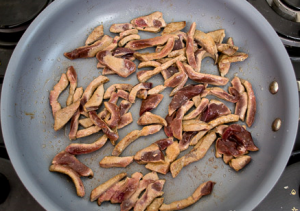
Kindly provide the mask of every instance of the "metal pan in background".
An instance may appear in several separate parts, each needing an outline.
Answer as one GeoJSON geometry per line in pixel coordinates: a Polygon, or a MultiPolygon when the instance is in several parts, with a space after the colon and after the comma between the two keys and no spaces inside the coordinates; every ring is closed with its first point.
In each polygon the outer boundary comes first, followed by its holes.
{"type": "MultiPolygon", "coordinates": [[[[83,44],[89,32],[97,25],[104,23],[105,32],[109,34],[108,29],[111,24],[128,22],[133,18],[156,11],[162,11],[166,22],[187,20],[187,29],[194,20],[197,24],[197,29],[208,31],[225,28],[227,38],[232,36],[240,51],[249,53],[249,57],[245,62],[233,64],[228,76],[231,80],[235,74],[252,82],[258,100],[256,121],[250,130],[260,151],[251,154],[252,162],[247,168],[237,173],[232,170],[219,159],[215,159],[213,146],[203,160],[189,165],[174,180],[170,174],[159,177],[167,180],[164,188],[166,204],[187,197],[203,182],[209,180],[215,181],[216,185],[212,194],[203,198],[186,210],[252,210],[270,191],[282,173],[291,152],[296,135],[298,120],[298,96],[295,77],[292,66],[284,48],[275,32],[263,17],[246,1],[227,0],[201,1],[194,0],[184,1],[147,1],[143,0],[109,1],[91,0],[87,1],[75,0],[61,1],[57,0],[44,10],[30,26],[16,47],[6,72],[2,93],[1,106],[1,117],[4,139],[11,160],[20,178],[30,192],[46,210],[119,210],[118,206],[105,203],[99,207],[94,203],[88,202],[91,190],[114,175],[126,170],[129,176],[136,171],[149,172],[142,166],[134,163],[125,169],[100,169],[99,162],[105,155],[109,155],[113,148],[108,142],[100,151],[87,155],[77,156],[81,161],[93,169],[95,175],[93,179],[83,179],[87,195],[82,199],[77,196],[73,185],[66,176],[48,171],[52,158],[70,143],[67,137],[68,129],[55,132],[53,128],[53,120],[48,100],[49,92],[69,65],[73,65],[78,72],[79,86],[85,87],[100,72],[96,68],[96,59],[81,59],[70,61],[63,57],[63,52],[71,50],[83,44]],[[282,127],[277,133],[271,131],[271,124],[275,118],[282,118],[282,127]],[[275,80],[279,82],[279,92],[275,95],[270,94],[268,90],[269,84],[275,80]]],[[[131,145],[122,155],[131,155],[165,135],[161,132],[153,136],[142,139],[131,145]]],[[[110,81],[105,87],[117,82],[137,84],[137,80],[135,75],[125,79],[110,75],[110,81]]],[[[165,90],[165,99],[153,113],[166,116],[169,90],[165,90]]],[[[204,65],[203,72],[219,74],[212,61],[208,60],[204,65]]],[[[120,137],[124,137],[129,132],[139,126],[134,123],[120,131],[120,137]]],[[[95,135],[76,141],[88,143],[95,141],[99,135],[95,135]]],[[[138,116],[134,111],[139,109],[140,100],[131,109],[135,122],[138,116]]],[[[162,83],[162,78],[157,76],[150,80],[155,85],[162,83]]],[[[63,106],[68,93],[64,92],[61,101],[63,106]]],[[[141,33],[143,37],[148,37],[147,33],[141,33]]]]}

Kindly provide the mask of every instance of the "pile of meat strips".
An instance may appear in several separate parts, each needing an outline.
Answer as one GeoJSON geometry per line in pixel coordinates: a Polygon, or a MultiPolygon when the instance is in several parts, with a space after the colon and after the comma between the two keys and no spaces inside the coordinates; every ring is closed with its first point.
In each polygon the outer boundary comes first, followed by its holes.
{"type": "Polygon", "coordinates": [[[203,196],[211,193],[215,182],[209,181],[202,183],[191,196],[185,199],[168,204],[163,204],[162,191],[165,181],[158,178],[157,173],[164,174],[171,172],[174,179],[184,167],[203,158],[211,146],[215,142],[215,156],[223,159],[226,164],[238,171],[247,165],[250,161],[249,151],[257,151],[258,149],[253,142],[251,134],[246,129],[245,125],[236,124],[239,120],[244,121],[249,128],[253,124],[256,111],[256,99],[250,82],[237,77],[232,78],[228,92],[221,88],[228,83],[229,79],[225,77],[229,70],[231,63],[244,61],[249,55],[238,51],[231,37],[224,43],[225,29],[205,33],[196,29],[196,22],[192,23],[187,33],[180,31],[186,27],[186,21],[179,22],[165,23],[161,12],[155,12],[149,15],[136,18],[129,23],[113,24],[110,28],[111,33],[119,33],[114,38],[104,34],[102,25],[96,27],[86,40],[85,45],[63,55],[70,59],[96,57],[98,61],[97,68],[103,68],[102,74],[93,80],[85,89],[77,86],[77,75],[75,70],[71,65],[50,93],[50,102],[54,119],[54,131],[62,128],[70,121],[70,129],[69,136],[70,140],[78,139],[102,131],[103,135],[92,144],[74,143],[70,144],[66,149],[55,156],[50,167],[50,171],[63,173],[71,177],[75,185],[78,196],[83,197],[85,192],[81,177],[93,177],[93,171],[78,160],[75,156],[94,152],[102,147],[109,140],[115,146],[111,155],[104,157],[100,162],[101,168],[126,167],[134,161],[144,166],[152,172],[145,175],[137,172],[129,177],[124,173],[117,175],[95,188],[91,193],[91,201],[97,200],[99,205],[105,201],[121,204],[121,210],[179,210],[191,205],[197,201],[203,196]],[[132,143],[140,137],[147,136],[158,132],[163,128],[167,137],[157,141],[131,156],[121,157],[122,152],[132,143]],[[138,98],[142,100],[137,123],[144,127],[140,130],[133,130],[124,137],[119,138],[118,131],[133,122],[132,114],[128,111],[138,98]],[[172,88],[170,95],[172,99],[165,118],[150,112],[160,104],[165,95],[159,94],[168,87],[172,88]],[[116,77],[127,77],[135,72],[140,84],[113,84],[105,90],[103,85],[110,80],[107,76],[116,77]],[[206,57],[212,57],[219,70],[221,76],[201,73],[201,61],[206,57]],[[69,86],[69,94],[65,107],[62,109],[57,97],[69,86]],[[147,80],[160,73],[164,79],[164,84],[155,87],[147,80]],[[137,32],[142,31],[157,33],[163,28],[161,35],[148,39],[141,39],[137,32]],[[236,104],[234,113],[222,102],[216,99],[220,99],[236,104]],[[145,48],[155,47],[155,53],[141,53],[137,51],[145,48]],[[153,69],[137,71],[136,64],[132,61],[136,59],[140,61],[138,68],[151,67],[153,69]],[[187,150],[189,146],[193,146],[192,150],[183,156],[177,158],[182,151],[187,150]],[[188,78],[195,83],[187,85],[188,78]],[[106,108],[99,111],[102,102],[106,108]],[[206,97],[211,95],[216,98],[210,100],[206,97]]]}

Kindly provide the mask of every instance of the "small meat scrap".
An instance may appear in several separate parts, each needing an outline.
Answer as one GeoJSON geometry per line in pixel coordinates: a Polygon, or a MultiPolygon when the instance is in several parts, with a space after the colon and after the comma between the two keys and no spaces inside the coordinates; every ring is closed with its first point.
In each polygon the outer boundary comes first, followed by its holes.
{"type": "Polygon", "coordinates": [[[118,106],[112,103],[108,102],[104,102],[104,105],[107,110],[108,111],[109,111],[111,117],[109,118],[111,119],[106,122],[107,124],[110,128],[115,129],[117,126],[121,118],[120,111],[118,106]]]}
{"type": "Polygon", "coordinates": [[[80,138],[88,136],[98,132],[102,129],[96,126],[92,126],[84,129],[81,129],[77,131],[76,138],[80,138]]]}
{"type": "Polygon", "coordinates": [[[218,61],[218,65],[219,71],[221,76],[225,76],[229,71],[231,63],[244,61],[245,60],[248,58],[248,54],[240,52],[237,52],[230,56],[223,54],[220,57],[218,61]]]}
{"type": "Polygon", "coordinates": [[[149,112],[158,106],[159,104],[162,100],[164,96],[161,94],[152,94],[154,95],[150,95],[146,98],[148,99],[143,100],[141,106],[139,114],[141,117],[145,112],[149,111],[149,112]]]}
{"type": "Polygon", "coordinates": [[[166,34],[170,34],[174,32],[179,31],[185,28],[186,24],[186,21],[182,21],[178,22],[174,22],[168,23],[161,34],[163,35],[166,34]]]}
{"type": "Polygon", "coordinates": [[[204,89],[204,86],[202,85],[188,85],[179,90],[172,99],[171,103],[169,105],[169,115],[172,115],[173,111],[174,112],[185,103],[190,99],[195,96],[201,94],[204,89]]]}
{"type": "Polygon", "coordinates": [[[134,52],[133,50],[127,48],[120,47],[116,48],[113,52],[113,56],[120,58],[129,57],[129,56],[133,56],[134,52]]]}
{"type": "Polygon", "coordinates": [[[173,89],[169,95],[170,97],[175,95],[180,89],[184,87],[188,79],[189,79],[187,74],[186,74],[184,79],[180,82],[180,84],[173,89]]]}
{"type": "Polygon", "coordinates": [[[193,22],[187,34],[187,38],[186,51],[187,59],[190,66],[194,69],[198,68],[197,67],[197,65],[194,52],[194,36],[196,28],[196,24],[197,23],[193,22]]]}
{"type": "Polygon", "coordinates": [[[124,171],[124,173],[119,174],[113,177],[107,181],[100,185],[94,189],[92,191],[90,197],[90,201],[94,201],[96,200],[107,190],[126,176],[127,175],[124,171]]]}
{"type": "Polygon", "coordinates": [[[209,122],[221,116],[227,115],[232,113],[231,112],[230,110],[223,102],[215,100],[212,99],[209,103],[207,107],[203,112],[200,119],[205,122],[209,122]]]}
{"type": "Polygon", "coordinates": [[[211,36],[199,30],[195,30],[194,39],[194,40],[210,54],[215,56],[217,62],[218,54],[216,53],[218,53],[215,41],[214,40],[211,36]]]}
{"type": "Polygon", "coordinates": [[[142,89],[138,91],[136,97],[137,98],[142,99],[146,99],[148,94],[148,91],[146,89],[142,89]]]}
{"type": "Polygon", "coordinates": [[[78,109],[80,105],[80,101],[76,101],[76,102],[64,108],[57,111],[54,115],[54,130],[57,131],[61,129],[73,116],[78,109]]]}
{"type": "Polygon", "coordinates": [[[69,139],[71,140],[75,140],[76,138],[76,134],[78,130],[79,123],[80,111],[78,108],[77,110],[73,116],[72,115],[70,126],[69,139]]]}
{"type": "Polygon", "coordinates": [[[69,83],[67,76],[65,73],[63,73],[59,81],[53,88],[54,89],[50,91],[49,100],[50,104],[52,108],[52,111],[53,117],[57,111],[61,109],[61,106],[59,102],[58,103],[58,98],[62,91],[66,89],[69,83]]]}
{"type": "Polygon", "coordinates": [[[160,12],[155,12],[151,14],[146,16],[142,16],[134,19],[131,21],[131,24],[139,30],[143,31],[154,32],[159,32],[161,28],[166,26],[166,24],[163,18],[163,14],[160,12]]]}
{"type": "Polygon", "coordinates": [[[255,117],[256,111],[256,98],[254,94],[254,92],[252,86],[250,82],[245,80],[241,80],[242,82],[242,83],[246,89],[248,98],[248,105],[246,119],[246,123],[248,127],[251,127],[253,125],[255,117]]]}
{"type": "Polygon", "coordinates": [[[125,59],[115,57],[111,55],[107,55],[103,57],[103,61],[105,64],[107,66],[113,71],[119,75],[120,76],[125,78],[127,77],[136,71],[136,65],[132,61],[125,59]]]}
{"type": "Polygon", "coordinates": [[[175,74],[179,72],[178,68],[175,66],[172,66],[168,67],[168,68],[161,71],[162,77],[163,75],[164,80],[166,80],[173,76],[175,74]]]}
{"type": "Polygon", "coordinates": [[[76,101],[73,101],[73,97],[75,92],[75,90],[77,87],[77,74],[73,66],[70,66],[67,71],[67,74],[66,74],[69,81],[70,82],[69,95],[67,99],[66,106],[70,105],[74,102],[76,101]]]}
{"type": "Polygon", "coordinates": [[[86,41],[85,40],[85,45],[90,45],[96,41],[102,39],[100,38],[104,35],[103,26],[104,25],[100,25],[94,28],[94,29],[88,37],[86,41]]]}
{"type": "MultiPolygon", "coordinates": [[[[230,89],[231,88],[235,89],[239,94],[239,99],[237,103],[236,102],[235,110],[235,114],[238,115],[239,115],[240,120],[244,121],[245,119],[245,115],[247,110],[248,102],[248,97],[244,87],[241,82],[240,77],[239,79],[236,75],[231,81],[232,87],[229,88],[229,90],[230,93],[232,89],[230,89]]],[[[231,94],[233,94],[232,92],[231,94]]]]}
{"type": "Polygon", "coordinates": [[[195,53],[196,64],[197,64],[196,68],[194,69],[196,72],[200,72],[201,71],[201,67],[202,61],[204,58],[209,57],[213,58],[214,60],[216,59],[214,55],[212,55],[202,48],[198,50],[195,53]]]}
{"type": "Polygon", "coordinates": [[[173,137],[173,133],[171,127],[171,123],[175,117],[176,116],[176,112],[175,112],[171,115],[168,114],[165,118],[166,122],[167,122],[167,126],[164,127],[164,131],[167,137],[173,137]]]}
{"type": "Polygon", "coordinates": [[[112,85],[106,89],[104,96],[104,99],[108,99],[110,98],[112,93],[116,91],[116,89],[119,90],[119,89],[124,90],[130,92],[133,87],[131,84],[114,84],[112,85]]]}
{"type": "Polygon", "coordinates": [[[133,162],[133,156],[123,157],[109,156],[105,156],[99,163],[102,168],[106,168],[119,167],[125,168],[126,167],[133,162]]]}
{"type": "Polygon", "coordinates": [[[250,163],[251,159],[251,157],[247,155],[243,155],[241,156],[230,160],[229,165],[231,167],[236,171],[238,171],[242,169],[248,164],[250,163]]]}
{"type": "Polygon", "coordinates": [[[152,83],[146,82],[142,83],[140,83],[134,86],[130,92],[129,97],[129,102],[134,103],[135,103],[135,99],[137,94],[139,90],[143,89],[147,89],[147,90],[152,88],[152,83]]]}
{"type": "Polygon", "coordinates": [[[119,33],[123,32],[127,30],[133,29],[135,28],[132,24],[128,23],[123,23],[119,24],[112,24],[110,28],[110,32],[115,33],[119,33]]]}
{"type": "Polygon", "coordinates": [[[177,201],[175,201],[170,204],[162,204],[162,206],[158,209],[162,211],[167,211],[180,210],[192,205],[192,204],[196,203],[199,199],[206,195],[210,195],[212,191],[215,183],[216,182],[208,181],[204,183],[203,183],[196,189],[192,195],[185,199],[177,201]]]}
{"type": "Polygon", "coordinates": [[[102,50],[112,43],[113,40],[114,39],[107,35],[104,35],[101,40],[99,40],[92,44],[87,46],[84,46],[77,48],[74,50],[73,51],[64,53],[64,56],[69,59],[71,60],[79,58],[82,58],[95,57],[95,56],[98,52],[102,50]]]}
{"type": "Polygon", "coordinates": [[[145,125],[156,124],[160,124],[164,126],[167,126],[167,124],[166,120],[161,117],[160,116],[149,112],[146,112],[138,119],[137,124],[140,125],[145,125]]]}

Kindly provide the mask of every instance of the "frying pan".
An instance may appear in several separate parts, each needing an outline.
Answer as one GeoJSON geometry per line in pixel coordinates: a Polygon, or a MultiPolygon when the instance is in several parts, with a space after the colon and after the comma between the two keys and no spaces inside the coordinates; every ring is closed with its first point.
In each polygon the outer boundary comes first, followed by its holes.
{"type": "MultiPolygon", "coordinates": [[[[92,189],[118,173],[125,171],[130,175],[138,170],[144,174],[148,172],[142,165],[132,164],[125,169],[101,169],[98,163],[104,156],[112,153],[112,146],[109,142],[100,150],[91,154],[78,156],[78,159],[93,169],[95,175],[93,179],[83,178],[87,195],[82,199],[77,196],[72,182],[64,175],[47,171],[53,157],[71,143],[67,138],[68,127],[57,132],[53,131],[53,119],[48,100],[49,92],[69,65],[73,65],[78,73],[79,85],[85,88],[94,77],[102,71],[96,69],[96,58],[71,61],[64,58],[63,53],[82,45],[94,26],[103,24],[107,34],[114,36],[108,32],[110,24],[128,22],[133,18],[156,11],[162,11],[166,22],[187,20],[187,29],[194,20],[197,24],[197,30],[210,31],[222,28],[226,29],[226,38],[233,37],[240,51],[248,53],[249,57],[245,62],[233,64],[228,76],[231,80],[236,75],[252,82],[257,99],[257,111],[255,123],[250,129],[259,151],[250,153],[252,161],[243,171],[235,172],[221,160],[214,157],[214,147],[212,147],[203,159],[184,168],[182,172],[174,179],[168,174],[159,178],[166,179],[164,190],[165,203],[168,203],[188,197],[202,183],[208,180],[216,181],[216,184],[212,194],[203,198],[186,210],[253,210],[272,188],[282,173],[292,149],[296,134],[298,119],[298,96],[295,76],[291,64],[284,48],[275,32],[263,17],[247,1],[223,0],[203,1],[191,0],[185,1],[167,0],[163,1],[129,0],[124,1],[70,0],[66,1],[55,1],[40,14],[30,26],[18,44],[12,56],[6,73],[2,92],[1,107],[1,119],[5,143],[13,165],[22,181],[30,192],[46,210],[119,210],[119,206],[105,203],[99,207],[94,203],[89,202],[89,196],[92,189]],[[275,118],[281,118],[283,127],[277,132],[272,132],[271,125],[275,118]],[[268,88],[270,83],[275,80],[279,83],[279,92],[275,95],[270,94],[268,88]]],[[[140,139],[130,146],[121,156],[131,155],[166,135],[162,132],[140,139]]],[[[120,131],[120,137],[137,128],[136,121],[141,100],[136,103],[131,109],[134,119],[134,123],[120,131]]],[[[110,76],[110,82],[105,84],[105,88],[114,83],[137,83],[136,75],[126,78],[110,76]]],[[[165,117],[167,110],[169,89],[163,92],[165,99],[154,112],[165,117]]],[[[203,62],[202,72],[218,74],[217,67],[208,59],[203,62]]],[[[79,140],[75,142],[90,143],[96,140],[101,134],[97,134],[79,140]]],[[[163,84],[162,77],[158,75],[150,80],[154,85],[163,84]]],[[[68,94],[66,90],[59,99],[63,107],[68,94]]],[[[149,33],[141,33],[142,38],[150,37],[149,33]]]]}

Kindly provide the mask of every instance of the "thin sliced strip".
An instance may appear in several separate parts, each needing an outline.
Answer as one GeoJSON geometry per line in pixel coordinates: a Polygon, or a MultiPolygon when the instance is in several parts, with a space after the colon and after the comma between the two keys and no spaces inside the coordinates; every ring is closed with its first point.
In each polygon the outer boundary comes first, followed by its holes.
{"type": "Polygon", "coordinates": [[[121,118],[118,124],[117,129],[120,129],[128,125],[133,122],[132,114],[130,113],[131,112],[127,113],[121,116],[121,118]]]}
{"type": "Polygon", "coordinates": [[[85,45],[89,45],[100,39],[102,39],[100,38],[104,35],[103,26],[104,25],[100,25],[96,27],[95,27],[93,31],[90,34],[85,42],[85,45]]]}
{"type": "Polygon", "coordinates": [[[166,87],[163,85],[159,85],[152,88],[153,89],[148,90],[148,95],[158,94],[162,92],[166,87]]]}
{"type": "Polygon", "coordinates": [[[141,37],[137,34],[132,34],[130,35],[129,35],[123,38],[119,41],[118,46],[121,47],[123,46],[130,41],[135,40],[139,40],[140,38],[141,37]]]}
{"type": "Polygon", "coordinates": [[[120,37],[122,38],[126,36],[128,36],[134,34],[138,34],[138,30],[136,29],[129,29],[125,31],[123,31],[120,33],[120,37]]]}
{"type": "Polygon", "coordinates": [[[211,126],[211,128],[217,127],[216,126],[232,122],[237,122],[239,120],[239,116],[234,114],[230,114],[228,115],[222,116],[207,123],[211,126]]]}
{"type": "Polygon", "coordinates": [[[109,127],[113,129],[116,128],[119,122],[121,117],[119,107],[116,105],[112,103],[108,102],[104,102],[104,104],[105,108],[109,111],[110,115],[110,120],[109,120],[106,122],[109,127]]]}
{"type": "Polygon", "coordinates": [[[138,68],[151,67],[157,67],[161,65],[162,64],[156,61],[146,61],[144,62],[140,62],[138,66],[138,68]]]}
{"type": "Polygon", "coordinates": [[[256,97],[255,97],[253,89],[251,83],[249,81],[243,80],[241,78],[242,83],[245,87],[247,92],[248,98],[248,105],[246,117],[246,123],[248,127],[251,127],[253,125],[255,117],[256,111],[256,97]]]}
{"type": "Polygon", "coordinates": [[[166,120],[158,115],[148,112],[146,112],[138,119],[137,124],[140,125],[145,125],[156,124],[160,124],[164,126],[167,126],[167,124],[166,120]]]}
{"type": "Polygon", "coordinates": [[[239,116],[240,120],[244,121],[245,119],[245,115],[247,110],[248,104],[248,96],[246,92],[243,92],[240,96],[239,100],[236,104],[235,109],[235,114],[239,116]]]}
{"type": "Polygon", "coordinates": [[[98,132],[102,129],[96,126],[92,126],[84,129],[82,129],[77,131],[76,138],[80,138],[88,136],[98,132]]]}
{"type": "Polygon", "coordinates": [[[77,86],[77,74],[73,66],[70,66],[67,71],[67,74],[66,74],[69,81],[70,82],[69,95],[67,99],[66,106],[67,104],[67,106],[72,104],[73,102],[73,97],[75,90],[77,86]]]}
{"type": "Polygon", "coordinates": [[[71,140],[75,140],[76,138],[76,136],[78,129],[79,122],[80,112],[78,108],[77,110],[71,119],[70,127],[69,138],[71,140]]]}
{"type": "Polygon", "coordinates": [[[190,142],[190,146],[192,146],[196,145],[199,141],[200,140],[205,136],[208,131],[206,130],[202,131],[199,131],[196,135],[191,138],[190,142]]]}
{"type": "Polygon", "coordinates": [[[145,112],[150,111],[156,108],[162,100],[164,96],[165,95],[159,94],[152,94],[154,95],[150,95],[146,98],[148,99],[143,100],[141,105],[139,114],[140,116],[144,114],[145,112]]]}
{"type": "Polygon", "coordinates": [[[237,103],[239,99],[239,95],[232,95],[228,93],[224,90],[218,87],[211,87],[213,88],[209,88],[205,89],[209,92],[206,94],[211,95],[212,95],[224,100],[229,101],[227,102],[237,103]]]}
{"type": "Polygon", "coordinates": [[[196,24],[197,23],[193,22],[187,34],[186,52],[187,59],[190,66],[195,70],[197,67],[197,65],[194,52],[194,36],[196,28],[196,24]]]}
{"type": "Polygon", "coordinates": [[[123,32],[127,30],[133,29],[135,28],[132,24],[128,23],[123,23],[119,24],[112,24],[110,28],[110,32],[115,33],[119,33],[123,32]]]}
{"type": "Polygon", "coordinates": [[[186,73],[184,78],[177,87],[174,88],[169,95],[170,97],[175,95],[181,88],[183,88],[186,83],[188,79],[188,75],[186,73]]]}
{"type": "Polygon", "coordinates": [[[147,39],[143,39],[131,41],[128,43],[127,44],[125,47],[130,49],[133,50],[139,50],[154,46],[161,45],[165,44],[168,40],[168,39],[172,37],[177,37],[173,35],[162,35],[164,36],[160,36],[147,39]]]}
{"type": "Polygon", "coordinates": [[[195,131],[210,130],[211,128],[212,127],[208,124],[202,121],[196,119],[192,119],[190,120],[186,120],[182,122],[182,130],[185,131],[191,132],[195,131]]]}
{"type": "MultiPolygon", "coordinates": [[[[207,98],[202,98],[199,105],[191,112],[182,118],[184,119],[182,120],[188,120],[196,118],[199,114],[200,114],[207,108],[209,101],[207,98]]],[[[199,96],[198,94],[197,96],[199,96]]]]}
{"type": "Polygon", "coordinates": [[[147,90],[152,88],[152,83],[146,82],[142,83],[140,83],[134,86],[131,91],[129,95],[129,102],[134,103],[135,103],[135,99],[138,91],[142,89],[147,89],[147,90]]]}
{"type": "Polygon", "coordinates": [[[112,85],[106,89],[104,96],[104,99],[109,99],[111,97],[112,93],[116,91],[116,89],[120,90],[118,89],[124,90],[130,92],[133,87],[133,85],[129,84],[114,84],[112,85]]]}
{"type": "Polygon", "coordinates": [[[160,12],[156,11],[148,15],[139,17],[132,20],[131,19],[131,24],[137,28],[138,30],[152,32],[156,32],[160,31],[160,28],[166,26],[166,24],[163,18],[163,14],[160,12]]]}
{"type": "Polygon", "coordinates": [[[95,110],[97,110],[100,106],[102,104],[104,92],[104,88],[103,84],[100,84],[100,85],[95,91],[91,97],[86,103],[84,106],[84,110],[87,112],[95,110]]]}
{"type": "Polygon", "coordinates": [[[78,101],[64,108],[57,111],[54,115],[54,130],[57,131],[63,127],[72,117],[75,113],[79,107],[80,105],[80,101],[78,101]]]}
{"type": "Polygon", "coordinates": [[[105,168],[120,167],[124,168],[126,167],[133,162],[133,156],[123,157],[110,156],[106,156],[99,162],[100,167],[105,168]]]}
{"type": "Polygon", "coordinates": [[[164,35],[164,34],[168,34],[178,31],[183,30],[181,29],[185,28],[186,24],[186,21],[181,21],[179,22],[174,22],[168,23],[161,34],[164,35]]]}
{"type": "Polygon", "coordinates": [[[82,87],[78,87],[78,89],[77,87],[74,93],[73,100],[73,102],[79,101],[77,100],[81,100],[79,99],[81,98],[84,91],[82,87]]]}
{"type": "Polygon", "coordinates": [[[114,148],[112,152],[112,156],[118,156],[124,151],[126,147],[132,143],[134,141],[140,137],[140,132],[139,130],[136,130],[132,131],[125,136],[122,140],[120,140],[114,148]]]}

